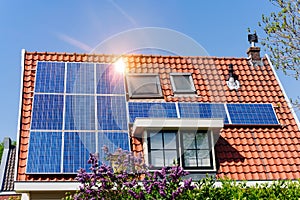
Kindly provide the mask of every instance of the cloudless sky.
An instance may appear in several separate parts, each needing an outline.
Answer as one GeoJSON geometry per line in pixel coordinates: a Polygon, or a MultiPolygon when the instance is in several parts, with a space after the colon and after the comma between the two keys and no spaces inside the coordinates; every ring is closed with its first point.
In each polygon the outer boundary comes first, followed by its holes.
{"type": "MultiPolygon", "coordinates": [[[[180,0],[151,0],[147,1],[135,0],[94,0],[84,1],[80,0],[64,1],[53,0],[49,1],[26,0],[28,1],[0,0],[0,66],[1,70],[0,77],[0,141],[7,135],[15,141],[17,133],[20,86],[21,70],[21,48],[29,51],[68,52],[87,53],[105,39],[120,32],[135,28],[150,27],[159,27],[172,29],[187,35],[195,40],[205,48],[210,55],[224,57],[246,57],[246,51],[249,46],[247,39],[247,27],[257,31],[259,36],[264,36],[258,25],[262,14],[268,14],[276,9],[268,0],[218,0],[204,1],[194,0],[188,1],[180,0]]],[[[289,97],[295,98],[300,95],[299,88],[300,82],[279,73],[289,97]]]]}

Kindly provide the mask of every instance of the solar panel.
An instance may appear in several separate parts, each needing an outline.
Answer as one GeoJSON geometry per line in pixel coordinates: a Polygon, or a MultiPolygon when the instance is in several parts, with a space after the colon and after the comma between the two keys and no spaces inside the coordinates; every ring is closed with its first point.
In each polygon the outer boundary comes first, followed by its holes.
{"type": "Polygon", "coordinates": [[[272,104],[227,104],[227,108],[232,122],[232,124],[265,124],[267,125],[278,124],[278,121],[274,112],[272,104]]]}
{"type": "Polygon", "coordinates": [[[225,109],[224,104],[201,103],[184,103],[180,102],[178,104],[180,116],[182,118],[222,118],[224,119],[224,123],[229,123],[228,120],[228,118],[225,109]]]}
{"type": "Polygon", "coordinates": [[[97,81],[96,79],[97,89],[97,94],[125,94],[124,85],[124,75],[121,73],[115,71],[113,66],[108,64],[97,64],[96,67],[96,73],[97,81]]]}
{"type": "Polygon", "coordinates": [[[32,114],[31,129],[34,130],[61,130],[62,128],[63,114],[63,95],[43,94],[35,94],[34,96],[34,100],[32,114]]]}
{"type": "Polygon", "coordinates": [[[65,130],[95,130],[95,97],[93,96],[71,95],[66,96],[65,126],[65,130]]]}
{"type": "Polygon", "coordinates": [[[102,149],[104,145],[108,147],[110,153],[112,153],[119,148],[120,148],[123,150],[130,150],[129,145],[129,136],[127,132],[113,131],[115,132],[98,132],[99,150],[100,148],[99,155],[100,162],[105,160],[105,156],[103,151],[101,149],[102,149]]]}
{"type": "Polygon", "coordinates": [[[90,166],[87,162],[89,158],[89,154],[91,153],[95,153],[96,151],[96,133],[94,132],[65,132],[64,137],[64,149],[63,168],[63,172],[68,173],[75,173],[81,168],[88,170],[90,166]]]}
{"type": "Polygon", "coordinates": [[[89,63],[68,63],[67,66],[67,75],[66,92],[69,93],[76,93],[80,94],[84,93],[87,94],[93,94],[95,93],[94,88],[95,82],[94,77],[94,69],[95,64],[89,63]]]}
{"type": "Polygon", "coordinates": [[[98,130],[128,130],[128,126],[126,110],[126,103],[125,96],[98,96],[97,99],[97,106],[98,126],[98,130]]]}
{"type": "Polygon", "coordinates": [[[62,132],[30,132],[30,136],[29,149],[27,161],[27,170],[26,168],[27,173],[59,173],[61,170],[60,166],[61,164],[61,154],[62,136],[62,132]]]}
{"type": "Polygon", "coordinates": [[[133,123],[135,119],[135,118],[139,117],[144,118],[178,118],[177,114],[176,107],[175,103],[156,103],[134,102],[129,102],[128,105],[128,110],[131,124],[132,123],[133,123]]]}
{"type": "Polygon", "coordinates": [[[113,151],[118,147],[129,151],[128,122],[126,104],[126,95],[124,87],[124,78],[122,73],[116,73],[112,65],[107,64],[77,63],[40,62],[38,63],[32,115],[30,143],[28,158],[27,173],[76,173],[78,169],[82,167],[88,170],[89,165],[86,163],[89,157],[89,153],[94,153],[97,149],[101,152],[101,147],[105,144],[113,151]]]}
{"type": "Polygon", "coordinates": [[[64,89],[64,80],[65,68],[65,64],[60,62],[38,62],[37,64],[37,68],[35,84],[35,92],[44,93],[63,93],[64,89]]]}

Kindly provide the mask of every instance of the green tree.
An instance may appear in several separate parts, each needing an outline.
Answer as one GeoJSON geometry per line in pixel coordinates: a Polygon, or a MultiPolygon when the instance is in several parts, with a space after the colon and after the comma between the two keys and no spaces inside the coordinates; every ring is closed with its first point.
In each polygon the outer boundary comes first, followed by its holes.
{"type": "MultiPolygon", "coordinates": [[[[267,36],[262,39],[262,44],[267,50],[270,54],[270,58],[272,62],[276,68],[282,70],[285,74],[294,77],[297,81],[300,77],[300,0],[269,0],[272,4],[276,6],[278,11],[277,12],[273,12],[268,16],[262,15],[262,22],[259,22],[259,26],[262,27],[267,36]]],[[[296,109],[300,110],[300,98],[298,95],[298,99],[291,100],[296,109]]]]}
{"type": "Polygon", "coordinates": [[[0,164],[1,162],[2,156],[4,148],[4,143],[2,141],[0,144],[0,164]]]}
{"type": "Polygon", "coordinates": [[[277,69],[281,69],[285,74],[290,75],[297,79],[300,78],[300,0],[270,0],[270,2],[278,8],[278,12],[273,12],[268,16],[263,15],[262,20],[259,24],[260,27],[262,27],[267,36],[262,40],[262,44],[270,53],[270,57],[274,65],[277,69]]]}

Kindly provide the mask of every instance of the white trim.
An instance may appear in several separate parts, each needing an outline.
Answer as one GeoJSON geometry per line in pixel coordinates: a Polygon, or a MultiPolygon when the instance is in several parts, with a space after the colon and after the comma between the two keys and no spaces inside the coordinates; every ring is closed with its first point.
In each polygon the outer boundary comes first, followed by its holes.
{"type": "Polygon", "coordinates": [[[289,98],[288,97],[280,80],[276,72],[274,67],[273,66],[269,57],[266,53],[265,55],[270,65],[276,79],[282,91],[289,108],[290,108],[292,114],[295,120],[299,130],[300,130],[300,123],[298,118],[293,108],[289,98]]]}
{"type": "Polygon", "coordinates": [[[194,128],[192,129],[199,128],[218,128],[220,129],[224,127],[224,124],[223,119],[219,118],[214,119],[186,118],[188,119],[179,118],[181,119],[173,118],[175,119],[161,118],[136,118],[133,125],[133,134],[142,133],[145,128],[194,128]]]}
{"type": "Polygon", "coordinates": [[[14,188],[16,192],[37,191],[74,191],[79,190],[80,183],[78,182],[15,182],[15,188],[14,188]]]}
{"type": "Polygon", "coordinates": [[[26,51],[27,50],[23,49],[21,51],[21,71],[20,86],[19,103],[18,121],[17,135],[16,142],[16,155],[15,162],[14,177],[14,181],[16,181],[17,177],[18,166],[19,150],[20,134],[21,127],[20,129],[21,123],[21,115],[22,111],[21,111],[23,100],[23,83],[24,77],[25,61],[25,57],[26,51]]]}

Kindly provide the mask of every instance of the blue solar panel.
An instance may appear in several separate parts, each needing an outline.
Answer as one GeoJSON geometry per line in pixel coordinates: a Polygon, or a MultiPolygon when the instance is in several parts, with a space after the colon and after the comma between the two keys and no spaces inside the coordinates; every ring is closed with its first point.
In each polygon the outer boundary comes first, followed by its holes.
{"type": "Polygon", "coordinates": [[[96,151],[96,134],[94,131],[93,133],[89,132],[65,132],[64,139],[64,153],[63,168],[63,172],[68,173],[75,173],[81,168],[88,170],[90,166],[87,162],[89,158],[89,154],[91,153],[95,153],[96,151]]]}
{"type": "Polygon", "coordinates": [[[102,149],[104,145],[108,147],[110,153],[112,153],[119,148],[120,148],[123,150],[130,150],[129,145],[129,136],[127,132],[98,132],[99,150],[99,157],[100,161],[104,161],[105,156],[103,151],[102,150],[102,149]]]}
{"type": "Polygon", "coordinates": [[[97,64],[96,67],[96,73],[97,81],[96,79],[97,85],[97,94],[125,94],[124,85],[124,77],[123,73],[117,72],[113,66],[114,65],[104,64],[97,64]]]}
{"type": "Polygon", "coordinates": [[[65,65],[64,63],[54,62],[38,62],[37,67],[36,79],[35,84],[35,92],[48,93],[63,93],[64,89],[64,83],[65,65]]]}
{"type": "Polygon", "coordinates": [[[228,120],[224,105],[224,104],[201,103],[178,103],[178,105],[181,119],[182,118],[222,118],[224,119],[224,123],[229,123],[228,120]]]}
{"type": "Polygon", "coordinates": [[[96,65],[89,63],[68,63],[67,66],[67,83],[66,87],[67,93],[76,93],[83,94],[81,93],[89,94],[93,94],[95,93],[94,88],[95,83],[94,78],[94,66],[96,65]]]}
{"type": "Polygon", "coordinates": [[[128,130],[127,116],[126,113],[126,101],[124,96],[98,96],[97,99],[97,106],[98,126],[98,130],[128,130]]]}
{"type": "Polygon", "coordinates": [[[129,101],[128,106],[130,121],[132,123],[134,122],[135,118],[139,117],[144,118],[175,118],[179,117],[177,115],[175,103],[155,103],[135,102],[130,102],[129,101]]]}
{"type": "Polygon", "coordinates": [[[275,113],[271,104],[227,104],[227,108],[232,122],[232,124],[270,124],[268,125],[274,124],[278,124],[278,121],[276,117],[275,113]]]}
{"type": "Polygon", "coordinates": [[[36,130],[61,130],[62,128],[63,114],[63,95],[59,95],[45,94],[46,95],[39,94],[35,94],[34,97],[34,102],[33,106],[32,115],[31,130],[35,129],[36,130]]]}
{"type": "Polygon", "coordinates": [[[96,97],[92,96],[70,95],[66,96],[65,126],[65,130],[95,130],[95,98],[96,97]]]}
{"type": "Polygon", "coordinates": [[[27,163],[27,170],[26,168],[27,173],[58,173],[62,170],[60,169],[61,163],[61,154],[62,136],[62,132],[30,132],[30,136],[29,149],[27,163]]]}

